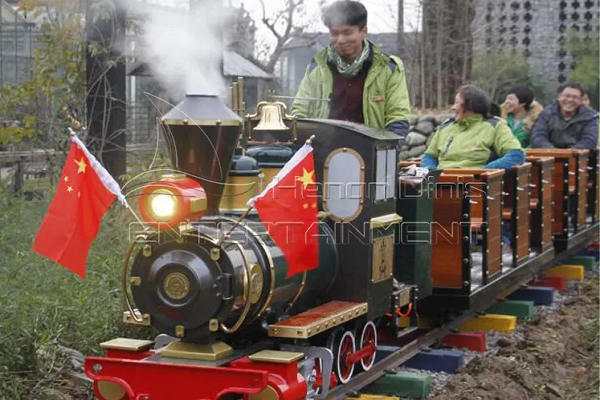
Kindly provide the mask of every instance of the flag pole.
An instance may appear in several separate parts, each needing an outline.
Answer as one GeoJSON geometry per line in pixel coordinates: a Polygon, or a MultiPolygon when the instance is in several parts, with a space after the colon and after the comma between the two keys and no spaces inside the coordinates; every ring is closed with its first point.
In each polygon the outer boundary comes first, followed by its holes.
{"type": "MultiPolygon", "coordinates": [[[[141,220],[141,219],[129,205],[125,202],[124,206],[129,210],[139,224],[143,227],[143,231],[145,232],[151,229],[141,220]]],[[[71,139],[77,137],[77,133],[70,127],[68,127],[68,129],[71,139]]]]}
{"type": "Polygon", "coordinates": [[[219,241],[218,240],[217,246],[221,246],[222,244],[240,224],[249,214],[254,207],[250,205],[247,209],[233,225],[222,237],[219,241]]]}

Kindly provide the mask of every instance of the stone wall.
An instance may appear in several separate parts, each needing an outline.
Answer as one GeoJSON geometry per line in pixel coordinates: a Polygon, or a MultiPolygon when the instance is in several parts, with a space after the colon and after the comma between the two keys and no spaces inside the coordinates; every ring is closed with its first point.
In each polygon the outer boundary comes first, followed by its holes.
{"type": "Polygon", "coordinates": [[[474,46],[475,53],[490,51],[512,50],[526,57],[533,69],[543,77],[548,88],[553,90],[567,80],[574,66],[572,57],[561,50],[560,42],[572,31],[577,33],[584,40],[591,41],[591,37],[598,34],[598,24],[600,17],[600,1],[596,0],[515,0],[509,1],[487,0],[474,0],[478,3],[475,20],[473,24],[474,46]]]}

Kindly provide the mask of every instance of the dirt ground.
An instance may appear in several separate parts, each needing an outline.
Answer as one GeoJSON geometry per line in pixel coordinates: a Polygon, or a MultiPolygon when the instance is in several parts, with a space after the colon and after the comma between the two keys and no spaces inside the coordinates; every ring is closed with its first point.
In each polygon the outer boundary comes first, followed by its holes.
{"type": "Polygon", "coordinates": [[[513,335],[495,335],[487,353],[476,357],[462,371],[447,382],[444,388],[431,398],[437,400],[497,400],[554,399],[586,400],[599,399],[599,351],[598,344],[599,288],[598,273],[593,273],[583,281],[571,285],[568,292],[558,293],[554,306],[544,307],[536,307],[536,315],[529,322],[519,322],[519,327],[513,335]]]}

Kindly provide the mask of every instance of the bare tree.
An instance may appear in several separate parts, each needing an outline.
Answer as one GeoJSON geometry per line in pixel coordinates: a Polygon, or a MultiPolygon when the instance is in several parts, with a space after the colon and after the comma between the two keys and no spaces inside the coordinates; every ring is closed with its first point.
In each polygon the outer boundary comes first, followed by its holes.
{"type": "MultiPolygon", "coordinates": [[[[278,61],[284,52],[298,48],[303,48],[310,47],[316,43],[317,34],[307,35],[304,32],[309,24],[299,22],[300,16],[305,15],[306,11],[306,0],[285,0],[283,8],[276,13],[268,12],[264,0],[261,0],[262,12],[261,22],[272,34],[276,41],[274,46],[270,50],[268,54],[264,54],[263,60],[255,59],[253,61],[262,66],[264,70],[270,73],[274,71],[278,61]],[[290,40],[295,37],[306,39],[299,44],[289,44],[290,40]]],[[[319,0],[319,5],[323,4],[325,0],[319,0]]]]}
{"type": "Polygon", "coordinates": [[[454,91],[462,84],[470,80],[472,67],[472,34],[471,27],[475,13],[475,3],[471,0],[422,0],[422,21],[423,31],[420,46],[421,75],[420,102],[422,107],[432,106],[443,109],[452,99],[454,91]],[[433,65],[433,68],[426,68],[427,65],[433,65]]]}
{"type": "Polygon", "coordinates": [[[398,43],[398,47],[399,53],[405,47],[404,34],[404,0],[398,0],[397,19],[397,27],[398,43]]]}
{"type": "Polygon", "coordinates": [[[122,2],[115,0],[95,0],[87,2],[86,15],[87,49],[86,65],[88,86],[87,99],[87,125],[91,149],[101,154],[101,159],[109,173],[117,180],[126,173],[126,82],[125,59],[118,49],[123,46],[126,26],[126,12],[122,2]]]}

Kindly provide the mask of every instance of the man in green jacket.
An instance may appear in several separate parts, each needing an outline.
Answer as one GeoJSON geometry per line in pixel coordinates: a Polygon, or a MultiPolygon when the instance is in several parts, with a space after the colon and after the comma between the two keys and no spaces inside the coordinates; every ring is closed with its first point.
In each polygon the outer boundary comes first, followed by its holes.
{"type": "Polygon", "coordinates": [[[367,10],[360,2],[348,0],[342,0],[334,3],[325,10],[323,20],[330,31],[331,44],[313,58],[300,85],[291,113],[298,117],[313,118],[326,118],[349,121],[391,131],[399,134],[401,146],[409,129],[410,106],[403,63],[399,58],[385,54],[366,38],[367,32],[367,10]]]}

